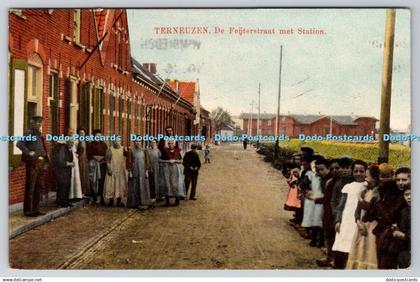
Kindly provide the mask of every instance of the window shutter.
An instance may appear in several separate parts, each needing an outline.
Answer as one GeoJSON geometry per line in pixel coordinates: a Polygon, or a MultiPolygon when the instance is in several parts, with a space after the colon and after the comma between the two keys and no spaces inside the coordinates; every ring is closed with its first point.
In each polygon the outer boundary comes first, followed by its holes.
{"type": "MultiPolygon", "coordinates": [[[[27,116],[26,101],[28,82],[28,63],[23,60],[13,59],[10,66],[10,75],[9,73],[10,84],[9,91],[10,89],[9,98],[9,135],[16,135],[23,134],[26,128],[23,127],[27,124],[28,117],[27,116]],[[15,87],[15,83],[17,83],[15,75],[15,70],[19,70],[23,71],[24,78],[23,93],[22,97],[15,97],[15,91],[17,90],[15,87]],[[21,128],[22,132],[15,132],[17,128],[21,128]],[[15,127],[15,122],[19,123],[15,127]]],[[[16,167],[20,166],[21,162],[21,154],[17,154],[17,150],[14,150],[15,142],[9,142],[9,165],[12,167],[16,167]]]]}

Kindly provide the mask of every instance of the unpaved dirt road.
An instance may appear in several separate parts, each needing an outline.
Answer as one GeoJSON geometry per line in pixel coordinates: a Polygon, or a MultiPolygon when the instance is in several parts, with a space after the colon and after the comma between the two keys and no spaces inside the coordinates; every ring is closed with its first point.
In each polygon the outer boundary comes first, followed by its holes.
{"type": "Polygon", "coordinates": [[[10,240],[10,267],[29,269],[187,269],[301,269],[316,268],[315,259],[324,257],[320,249],[309,247],[307,240],[302,239],[288,223],[291,213],[282,209],[287,188],[284,178],[279,172],[263,161],[253,148],[244,151],[239,143],[212,147],[212,164],[203,164],[199,177],[197,201],[182,201],[179,207],[158,207],[154,210],[143,212],[121,208],[88,206],[79,209],[63,217],[10,240]]]}

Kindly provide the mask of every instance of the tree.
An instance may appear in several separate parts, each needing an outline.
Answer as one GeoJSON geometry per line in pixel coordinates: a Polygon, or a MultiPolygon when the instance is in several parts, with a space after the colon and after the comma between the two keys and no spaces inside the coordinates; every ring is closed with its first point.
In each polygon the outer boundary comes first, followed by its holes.
{"type": "Polygon", "coordinates": [[[210,116],[214,123],[216,131],[219,132],[223,126],[232,126],[233,124],[233,122],[231,116],[228,111],[224,109],[221,107],[217,107],[216,109],[211,112],[210,116]]]}

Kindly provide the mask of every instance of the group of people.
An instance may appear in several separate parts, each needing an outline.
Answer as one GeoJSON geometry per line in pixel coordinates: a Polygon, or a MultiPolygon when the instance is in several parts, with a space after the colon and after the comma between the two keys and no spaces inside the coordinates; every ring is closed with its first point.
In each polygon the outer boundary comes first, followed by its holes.
{"type": "Polygon", "coordinates": [[[343,157],[336,159],[328,159],[314,153],[313,149],[309,147],[302,147],[300,152],[294,155],[283,171],[289,187],[284,209],[294,212],[294,217],[289,221],[303,238],[310,239],[309,246],[325,248],[326,257],[315,261],[319,266],[340,269],[389,269],[406,268],[410,267],[411,253],[410,235],[411,225],[411,170],[407,167],[400,167],[395,170],[393,166],[387,163],[375,164],[368,164],[361,160],[353,160],[349,157],[343,157]]]}
{"type": "MultiPolygon", "coordinates": [[[[90,198],[92,203],[109,206],[114,205],[143,210],[155,207],[157,201],[165,202],[166,206],[177,205],[189,195],[189,200],[197,200],[196,195],[198,176],[201,165],[200,157],[197,152],[197,144],[191,144],[191,150],[186,153],[182,152],[178,142],[171,138],[174,134],[172,126],[165,127],[168,138],[150,142],[146,147],[140,142],[134,142],[133,149],[129,146],[123,147],[118,140],[108,145],[105,141],[58,141],[52,144],[52,150],[49,155],[41,131],[42,117],[36,116],[31,119],[31,126],[24,134],[38,137],[33,141],[18,141],[17,146],[22,152],[22,158],[25,163],[26,173],[24,216],[34,216],[45,215],[39,208],[40,193],[44,184],[43,173],[49,164],[53,173],[57,204],[61,207],[67,207],[72,206],[74,202],[86,198],[90,198]],[[171,204],[171,198],[176,200],[171,204]]],[[[210,152],[208,144],[205,151],[206,162],[210,162],[210,152]]],[[[86,131],[80,127],[77,131],[79,136],[85,136],[86,131]]],[[[93,136],[102,136],[101,130],[94,130],[93,136]]],[[[74,133],[69,130],[70,137],[74,133]]]]}

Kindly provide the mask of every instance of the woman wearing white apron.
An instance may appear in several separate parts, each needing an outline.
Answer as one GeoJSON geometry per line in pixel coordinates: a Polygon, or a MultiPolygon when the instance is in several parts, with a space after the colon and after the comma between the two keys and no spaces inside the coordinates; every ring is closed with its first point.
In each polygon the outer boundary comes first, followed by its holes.
{"type": "Polygon", "coordinates": [[[73,161],[74,165],[72,169],[71,178],[71,183],[69,195],[69,200],[73,200],[73,201],[82,199],[83,197],[82,188],[81,183],[79,166],[77,150],[78,146],[77,140],[76,142],[71,141],[69,141],[73,143],[71,149],[73,157],[73,161]]]}

